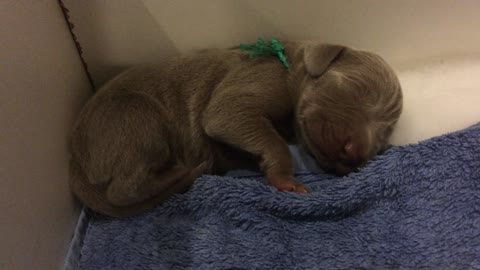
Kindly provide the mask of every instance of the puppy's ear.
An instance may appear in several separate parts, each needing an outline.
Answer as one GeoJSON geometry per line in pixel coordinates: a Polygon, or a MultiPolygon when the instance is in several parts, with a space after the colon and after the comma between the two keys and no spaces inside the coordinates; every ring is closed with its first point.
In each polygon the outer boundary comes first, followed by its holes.
{"type": "Polygon", "coordinates": [[[326,44],[313,44],[305,46],[304,54],[304,58],[303,58],[308,74],[313,77],[317,77],[323,74],[331,63],[333,62],[346,47],[338,45],[326,44]]]}

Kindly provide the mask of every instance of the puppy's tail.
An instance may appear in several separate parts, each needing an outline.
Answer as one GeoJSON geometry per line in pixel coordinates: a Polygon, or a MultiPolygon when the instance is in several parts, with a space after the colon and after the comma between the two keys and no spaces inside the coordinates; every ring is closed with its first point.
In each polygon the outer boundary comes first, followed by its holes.
{"type": "Polygon", "coordinates": [[[184,168],[176,167],[172,168],[166,173],[162,179],[166,184],[167,188],[159,194],[151,198],[136,204],[123,206],[116,206],[111,204],[105,196],[108,185],[96,185],[89,182],[85,173],[79,164],[72,159],[70,162],[70,179],[69,183],[72,191],[87,207],[98,213],[109,216],[119,218],[136,215],[154,207],[165,201],[175,194],[185,192],[192,185],[196,178],[202,174],[205,170],[207,164],[203,163],[191,170],[184,168]]]}

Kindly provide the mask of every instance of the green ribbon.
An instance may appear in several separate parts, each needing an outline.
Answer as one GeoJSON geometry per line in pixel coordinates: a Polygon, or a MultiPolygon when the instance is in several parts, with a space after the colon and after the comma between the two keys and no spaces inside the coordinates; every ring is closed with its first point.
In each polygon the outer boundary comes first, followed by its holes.
{"type": "Polygon", "coordinates": [[[246,51],[250,53],[250,58],[254,58],[260,55],[276,55],[287,69],[290,67],[284,52],[285,47],[280,41],[274,38],[271,38],[268,44],[262,39],[258,38],[256,44],[241,44],[240,47],[243,51],[246,51]]]}

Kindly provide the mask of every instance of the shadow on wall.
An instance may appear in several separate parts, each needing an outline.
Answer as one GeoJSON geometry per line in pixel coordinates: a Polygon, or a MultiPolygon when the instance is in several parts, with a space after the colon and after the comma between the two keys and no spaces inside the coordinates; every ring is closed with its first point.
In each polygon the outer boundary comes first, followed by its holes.
{"type": "Polygon", "coordinates": [[[219,0],[209,1],[207,5],[201,1],[132,1],[128,0],[106,1],[86,1],[64,0],[66,7],[70,10],[71,20],[75,26],[74,31],[82,47],[85,61],[92,76],[97,89],[107,81],[123,70],[136,64],[158,62],[167,57],[200,49],[211,48],[226,48],[245,43],[253,43],[259,35],[268,38],[272,36],[281,38],[285,35],[246,1],[227,1],[219,0]]]}
{"type": "Polygon", "coordinates": [[[193,1],[154,1],[144,0],[145,4],[159,25],[163,27],[181,53],[189,52],[196,49],[215,48],[227,48],[238,45],[241,43],[254,43],[259,35],[266,38],[273,36],[280,38],[285,36],[283,32],[274,23],[275,20],[264,15],[254,4],[247,1],[217,0],[193,1]]]}
{"type": "Polygon", "coordinates": [[[178,54],[178,50],[162,28],[155,20],[142,2],[125,0],[109,1],[82,1],[68,0],[64,3],[70,12],[72,22],[75,26],[74,31],[82,47],[84,57],[97,89],[107,81],[123,70],[133,65],[158,61],[163,58],[178,54]]]}

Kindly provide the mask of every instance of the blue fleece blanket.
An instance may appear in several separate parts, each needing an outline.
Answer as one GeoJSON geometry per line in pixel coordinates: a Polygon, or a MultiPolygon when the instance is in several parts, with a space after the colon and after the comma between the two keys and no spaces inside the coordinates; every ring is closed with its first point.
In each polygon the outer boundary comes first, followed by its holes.
{"type": "Polygon", "coordinates": [[[204,176],[198,179],[190,191],[173,198],[163,205],[143,215],[123,220],[117,220],[95,215],[90,218],[81,249],[80,269],[316,269],[480,269],[480,123],[465,130],[441,136],[413,145],[394,147],[371,162],[358,173],[341,178],[319,173],[298,174],[297,178],[306,183],[312,190],[312,194],[281,193],[264,184],[261,177],[230,177],[204,176]]]}

